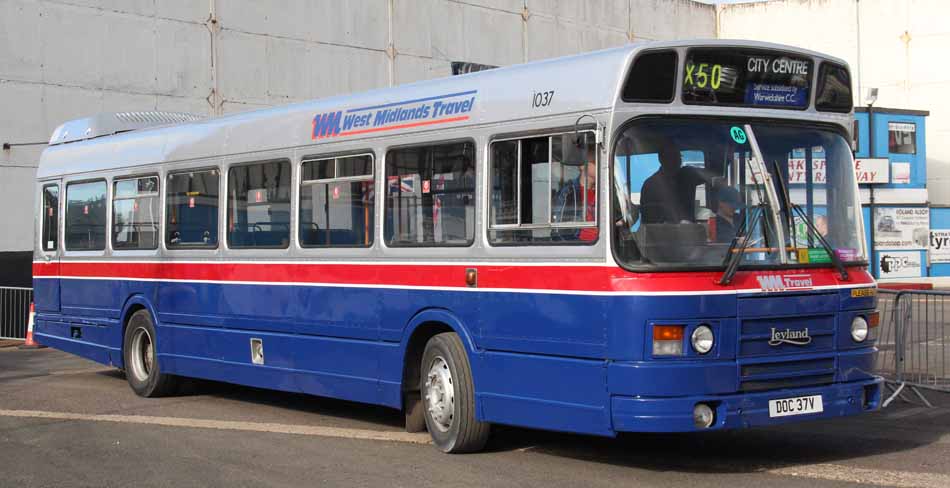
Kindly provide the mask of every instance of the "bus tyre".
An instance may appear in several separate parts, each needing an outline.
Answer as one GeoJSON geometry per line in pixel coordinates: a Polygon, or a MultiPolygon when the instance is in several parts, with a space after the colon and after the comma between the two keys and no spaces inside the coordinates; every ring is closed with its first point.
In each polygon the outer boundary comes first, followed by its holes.
{"type": "Polygon", "coordinates": [[[475,416],[474,389],[470,364],[464,347],[458,335],[454,333],[441,333],[431,338],[425,348],[421,367],[422,403],[425,410],[425,420],[426,426],[434,442],[443,452],[450,453],[474,452],[482,449],[488,440],[491,424],[478,421],[475,416]]]}
{"type": "Polygon", "coordinates": [[[135,312],[130,318],[125,333],[123,343],[123,356],[126,375],[129,384],[135,393],[143,397],[159,397],[171,394],[177,386],[178,378],[172,375],[161,373],[157,354],[156,341],[156,334],[153,322],[149,313],[145,309],[135,312]]]}

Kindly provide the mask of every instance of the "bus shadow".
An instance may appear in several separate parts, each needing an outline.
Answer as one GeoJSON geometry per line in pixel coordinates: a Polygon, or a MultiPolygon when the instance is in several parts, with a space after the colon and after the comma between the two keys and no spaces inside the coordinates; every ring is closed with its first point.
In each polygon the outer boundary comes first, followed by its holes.
{"type": "Polygon", "coordinates": [[[535,431],[513,428],[496,428],[488,449],[494,452],[521,451],[612,465],[659,471],[735,474],[751,473],[812,464],[841,463],[853,459],[907,451],[931,444],[950,432],[950,408],[942,407],[915,415],[891,419],[889,415],[919,407],[909,405],[859,417],[743,430],[702,433],[653,434],[623,434],[614,439],[535,431]]]}
{"type": "Polygon", "coordinates": [[[397,410],[381,406],[291,392],[257,388],[208,380],[184,379],[178,396],[206,396],[276,408],[301,412],[344,420],[351,420],[400,429],[404,427],[404,415],[397,410]]]}

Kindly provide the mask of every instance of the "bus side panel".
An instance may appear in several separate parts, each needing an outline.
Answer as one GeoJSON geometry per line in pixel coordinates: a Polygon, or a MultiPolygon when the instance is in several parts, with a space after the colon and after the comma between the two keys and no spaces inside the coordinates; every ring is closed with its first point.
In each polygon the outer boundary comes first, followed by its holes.
{"type": "Polygon", "coordinates": [[[479,326],[483,340],[482,345],[487,349],[540,354],[595,358],[605,358],[607,339],[607,315],[608,297],[535,293],[488,293],[480,294],[481,310],[479,326]]]}
{"type": "Polygon", "coordinates": [[[612,429],[609,406],[609,395],[606,388],[606,362],[602,361],[499,352],[484,352],[480,358],[480,376],[475,379],[478,403],[485,421],[527,427],[610,436],[615,435],[612,429]]]}
{"type": "Polygon", "coordinates": [[[295,287],[296,323],[295,331],[301,334],[357,339],[378,340],[380,327],[379,322],[382,290],[368,288],[314,286],[295,287]]]}
{"type": "MultiPolygon", "coordinates": [[[[466,291],[441,291],[387,288],[380,290],[381,313],[380,317],[381,329],[381,336],[384,341],[401,342],[407,333],[407,327],[412,319],[423,311],[435,309],[446,311],[459,320],[462,325],[466,330],[462,332],[468,334],[478,346],[477,326],[479,313],[484,309],[478,296],[466,291]]],[[[460,279],[464,281],[464,274],[460,279]]]]}
{"type": "Polygon", "coordinates": [[[273,286],[242,284],[227,284],[192,282],[161,282],[158,291],[158,309],[159,319],[162,323],[206,327],[221,327],[257,331],[283,332],[289,333],[294,331],[293,320],[295,308],[293,286],[273,286]]]}
{"type": "MultiPolygon", "coordinates": [[[[120,280],[98,279],[62,279],[60,284],[62,312],[65,316],[88,317],[93,319],[108,318],[113,319],[117,317],[125,296],[122,292],[124,288],[120,280]]],[[[99,266],[108,266],[104,264],[99,266]]]]}
{"type": "MultiPolygon", "coordinates": [[[[46,312],[55,313],[60,313],[60,278],[33,278],[33,300],[36,313],[46,312]]],[[[48,273],[58,277],[59,274],[59,262],[46,264],[48,273]]]]}

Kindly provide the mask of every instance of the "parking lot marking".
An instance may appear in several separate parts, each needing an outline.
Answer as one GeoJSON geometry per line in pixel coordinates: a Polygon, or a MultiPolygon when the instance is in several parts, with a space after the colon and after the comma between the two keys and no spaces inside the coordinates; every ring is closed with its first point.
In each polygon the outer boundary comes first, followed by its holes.
{"type": "Polygon", "coordinates": [[[812,464],[766,470],[769,474],[834,481],[852,482],[861,484],[902,488],[945,488],[950,486],[950,476],[942,474],[917,472],[883,470],[828,464],[812,464]]]}
{"type": "Polygon", "coordinates": [[[380,431],[364,429],[254,422],[200,419],[173,417],[142,416],[136,415],[88,414],[64,412],[19,410],[8,410],[0,409],[0,416],[11,417],[50,419],[156,425],[176,427],[260,432],[369,440],[376,440],[417,444],[430,444],[431,440],[428,434],[422,434],[393,431],[380,431]]]}

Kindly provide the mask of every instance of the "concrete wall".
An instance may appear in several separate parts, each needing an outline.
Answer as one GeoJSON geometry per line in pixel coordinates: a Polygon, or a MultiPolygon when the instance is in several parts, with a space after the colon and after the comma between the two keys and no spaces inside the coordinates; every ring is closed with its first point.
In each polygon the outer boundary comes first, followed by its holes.
{"type": "MultiPolygon", "coordinates": [[[[715,36],[715,9],[689,0],[283,0],[279,2],[245,0],[0,0],[0,142],[20,143],[46,141],[54,128],[63,121],[104,111],[167,110],[216,115],[450,75],[450,61],[505,65],[610,47],[636,40],[715,36]]],[[[32,174],[43,146],[16,146],[0,155],[0,250],[31,250],[32,174]]]]}
{"type": "MultiPolygon", "coordinates": [[[[950,65],[946,61],[946,47],[950,45],[950,2],[942,0],[775,0],[762,3],[723,6],[719,16],[720,36],[724,38],[747,38],[792,44],[836,55],[845,59],[851,64],[855,86],[880,88],[877,106],[929,110],[931,114],[927,121],[928,167],[928,190],[931,203],[950,205],[950,96],[950,65]],[[860,44],[858,32],[860,23],[860,44]]],[[[864,90],[856,91],[856,103],[863,103],[864,90]]]]}

